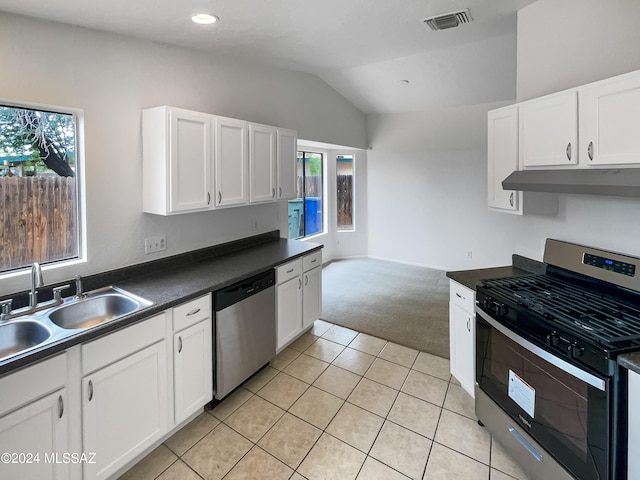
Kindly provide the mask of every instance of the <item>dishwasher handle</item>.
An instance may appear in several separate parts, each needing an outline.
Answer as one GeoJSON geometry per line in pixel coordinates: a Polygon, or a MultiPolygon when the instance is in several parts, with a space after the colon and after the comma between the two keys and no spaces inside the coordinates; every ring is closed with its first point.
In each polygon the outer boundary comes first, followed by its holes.
{"type": "Polygon", "coordinates": [[[270,270],[239,282],[223,289],[214,292],[214,310],[217,312],[254,295],[266,289],[275,285],[275,270],[270,270]]]}

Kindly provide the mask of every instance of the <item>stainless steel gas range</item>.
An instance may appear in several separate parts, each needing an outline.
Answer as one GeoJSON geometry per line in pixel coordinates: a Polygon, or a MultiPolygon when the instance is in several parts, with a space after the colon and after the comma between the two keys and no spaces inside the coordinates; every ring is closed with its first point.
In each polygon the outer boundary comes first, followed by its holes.
{"type": "Polygon", "coordinates": [[[524,277],[484,280],[476,291],[476,416],[518,461],[532,479],[618,480],[626,478],[627,452],[627,371],[616,363],[616,357],[621,353],[640,349],[640,258],[549,239],[546,243],[544,257],[547,269],[545,274],[524,277]]]}

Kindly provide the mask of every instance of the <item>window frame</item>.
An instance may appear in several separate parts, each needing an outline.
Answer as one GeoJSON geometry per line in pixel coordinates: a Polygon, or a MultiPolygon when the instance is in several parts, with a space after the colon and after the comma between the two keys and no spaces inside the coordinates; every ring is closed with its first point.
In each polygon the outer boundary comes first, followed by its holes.
{"type": "MultiPolygon", "coordinates": [[[[87,262],[87,236],[86,205],[85,201],[86,195],[86,188],[84,144],[84,111],[80,109],[55,105],[30,102],[17,101],[13,99],[0,98],[0,105],[13,108],[18,108],[71,115],[75,125],[75,163],[76,197],[75,213],[77,220],[77,257],[40,262],[43,271],[50,271],[69,267],[87,262]]],[[[22,276],[30,271],[31,265],[0,271],[0,281],[22,276]]]]}
{"type": "MultiPolygon", "coordinates": [[[[328,156],[327,152],[320,149],[316,149],[304,147],[296,147],[296,171],[299,154],[302,154],[302,158],[305,159],[305,154],[310,154],[319,155],[321,160],[320,163],[321,169],[320,176],[322,180],[321,192],[322,208],[322,213],[321,217],[322,223],[322,227],[320,231],[307,235],[306,228],[306,192],[303,192],[303,197],[295,197],[303,199],[303,209],[305,217],[304,228],[304,236],[294,238],[297,240],[307,240],[322,235],[326,234],[328,230],[327,225],[327,167],[326,163],[328,156]]],[[[303,161],[303,179],[305,176],[304,160],[303,161]]]]}
{"type": "Polygon", "coordinates": [[[352,233],[356,231],[357,194],[356,177],[356,153],[338,153],[335,155],[336,167],[336,233],[352,233]],[[339,204],[337,186],[338,170],[337,166],[338,162],[338,157],[351,157],[352,171],[352,197],[351,201],[352,203],[351,210],[352,222],[350,228],[339,228],[337,210],[339,204]]]}

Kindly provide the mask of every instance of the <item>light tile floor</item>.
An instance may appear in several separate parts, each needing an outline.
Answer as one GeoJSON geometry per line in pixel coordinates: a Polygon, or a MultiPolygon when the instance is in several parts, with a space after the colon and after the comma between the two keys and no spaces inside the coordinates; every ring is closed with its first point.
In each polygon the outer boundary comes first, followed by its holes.
{"type": "Polygon", "coordinates": [[[295,480],[459,479],[472,480],[526,480],[526,476],[484,429],[476,423],[472,399],[450,375],[448,360],[318,320],[310,330],[277,356],[274,360],[212,410],[207,410],[152,452],[121,478],[127,480],[234,480],[238,479],[295,480]]]}

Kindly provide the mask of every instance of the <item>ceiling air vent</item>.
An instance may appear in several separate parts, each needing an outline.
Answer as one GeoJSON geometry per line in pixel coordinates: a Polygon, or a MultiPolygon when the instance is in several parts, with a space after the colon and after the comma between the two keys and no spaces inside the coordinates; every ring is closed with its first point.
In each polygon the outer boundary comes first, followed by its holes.
{"type": "Polygon", "coordinates": [[[457,27],[464,24],[469,23],[473,20],[468,9],[464,10],[436,16],[421,20],[430,27],[434,31],[447,29],[457,27]]]}

